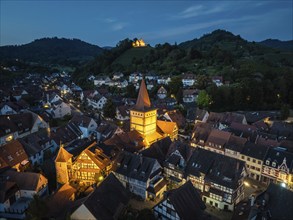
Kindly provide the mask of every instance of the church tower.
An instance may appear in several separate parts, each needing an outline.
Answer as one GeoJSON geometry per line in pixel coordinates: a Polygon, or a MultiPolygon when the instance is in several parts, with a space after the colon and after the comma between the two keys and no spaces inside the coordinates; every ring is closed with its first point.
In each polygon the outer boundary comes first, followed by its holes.
{"type": "Polygon", "coordinates": [[[60,147],[59,151],[55,160],[56,176],[57,180],[57,184],[64,184],[69,182],[69,172],[71,172],[72,161],[72,157],[73,155],[68,152],[64,149],[63,145],[60,145],[60,147]]]}
{"type": "Polygon", "coordinates": [[[130,111],[130,131],[135,130],[137,131],[144,136],[146,136],[152,134],[156,132],[157,116],[157,109],[151,107],[151,103],[150,100],[145,83],[144,79],[142,79],[138,96],[136,104],[130,111]]]}

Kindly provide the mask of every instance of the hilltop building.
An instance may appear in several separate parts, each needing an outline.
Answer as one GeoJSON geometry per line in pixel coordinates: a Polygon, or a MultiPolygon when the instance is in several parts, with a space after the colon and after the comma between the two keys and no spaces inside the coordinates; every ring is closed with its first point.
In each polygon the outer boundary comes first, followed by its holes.
{"type": "Polygon", "coordinates": [[[145,47],[146,45],[146,43],[142,40],[144,39],[140,39],[135,41],[132,43],[133,48],[134,47],[145,47]]]}

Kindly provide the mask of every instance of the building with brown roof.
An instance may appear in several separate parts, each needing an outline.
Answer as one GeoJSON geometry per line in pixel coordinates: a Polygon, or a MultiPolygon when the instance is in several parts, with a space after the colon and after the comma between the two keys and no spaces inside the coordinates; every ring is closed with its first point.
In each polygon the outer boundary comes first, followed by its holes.
{"type": "Polygon", "coordinates": [[[49,126],[40,116],[32,112],[25,112],[25,113],[9,115],[0,115],[0,145],[2,145],[12,140],[18,139],[23,137],[31,133],[37,132],[39,129],[44,128],[48,128],[49,126]]]}
{"type": "Polygon", "coordinates": [[[52,195],[48,198],[46,203],[49,210],[48,211],[48,217],[51,218],[61,220],[66,218],[66,215],[70,208],[74,203],[75,198],[75,194],[77,190],[68,184],[65,184],[59,188],[57,192],[52,195]]]}
{"type": "Polygon", "coordinates": [[[28,157],[22,145],[18,140],[14,140],[0,147],[0,170],[6,167],[9,167],[14,168],[18,170],[22,170],[23,169],[29,164],[28,157]]]}
{"type": "Polygon", "coordinates": [[[229,132],[213,129],[209,135],[208,139],[206,141],[204,148],[208,150],[216,152],[221,154],[225,154],[225,146],[228,142],[231,136],[231,133],[229,132]]]}
{"type": "Polygon", "coordinates": [[[19,188],[21,196],[22,197],[33,199],[34,195],[36,194],[39,196],[44,196],[48,194],[48,181],[46,177],[39,173],[27,172],[18,172],[14,170],[8,170],[2,174],[1,173],[2,177],[6,177],[9,181],[12,181],[16,183],[19,188]]]}

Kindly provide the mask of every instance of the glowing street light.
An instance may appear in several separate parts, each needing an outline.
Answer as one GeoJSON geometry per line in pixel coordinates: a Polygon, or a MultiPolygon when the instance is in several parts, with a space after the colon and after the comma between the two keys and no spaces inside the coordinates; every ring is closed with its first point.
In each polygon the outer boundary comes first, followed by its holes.
{"type": "Polygon", "coordinates": [[[244,181],[244,185],[248,187],[251,185],[246,181],[244,181]]]}

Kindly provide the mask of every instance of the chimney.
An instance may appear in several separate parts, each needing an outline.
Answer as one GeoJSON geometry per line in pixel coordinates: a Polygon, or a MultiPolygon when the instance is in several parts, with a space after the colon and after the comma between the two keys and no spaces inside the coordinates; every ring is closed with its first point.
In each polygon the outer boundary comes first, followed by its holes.
{"type": "Polygon", "coordinates": [[[239,166],[240,166],[239,162],[237,160],[236,168],[237,172],[239,170],[239,166]]]}
{"type": "Polygon", "coordinates": [[[255,197],[253,196],[251,196],[250,201],[250,206],[252,207],[254,205],[255,197]]]}

